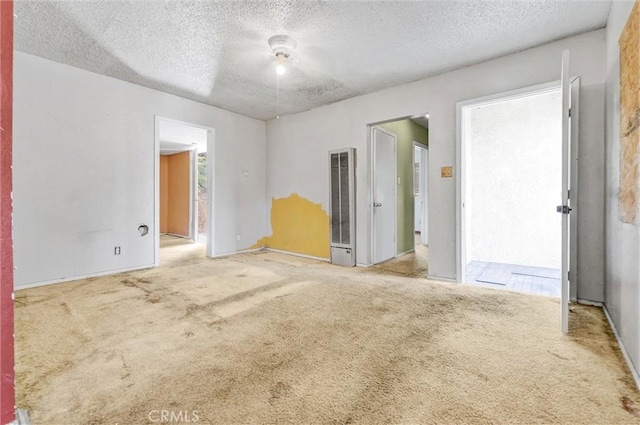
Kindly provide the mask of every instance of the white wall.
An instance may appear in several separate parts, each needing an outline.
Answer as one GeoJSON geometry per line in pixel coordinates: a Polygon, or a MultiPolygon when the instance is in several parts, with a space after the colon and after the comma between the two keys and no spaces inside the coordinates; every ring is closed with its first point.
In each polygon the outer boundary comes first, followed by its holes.
{"type": "Polygon", "coordinates": [[[465,184],[465,208],[474,212],[466,214],[466,232],[467,262],[478,261],[513,264],[561,269],[561,215],[556,212],[556,206],[561,204],[562,164],[562,103],[561,94],[559,90],[464,109],[465,129],[464,136],[466,163],[465,184]]]}
{"type": "Polygon", "coordinates": [[[579,235],[581,246],[578,253],[580,278],[578,297],[601,302],[604,297],[603,279],[604,165],[603,155],[604,109],[604,30],[598,30],[404,85],[267,122],[267,196],[280,198],[295,192],[328,208],[328,173],[325,159],[328,150],[351,146],[357,148],[357,243],[356,252],[358,264],[371,264],[370,247],[369,150],[367,124],[414,115],[426,111],[430,112],[429,175],[429,272],[432,277],[456,279],[455,178],[440,179],[440,167],[455,164],[456,126],[456,102],[552,81],[560,79],[561,54],[564,49],[572,49],[571,74],[581,76],[580,135],[581,161],[580,166],[579,235]]]}
{"type": "Polygon", "coordinates": [[[170,118],[215,128],[215,225],[214,248],[216,255],[249,247],[265,234],[265,126],[264,122],[160,92],[22,53],[15,53],[14,111],[14,206],[15,282],[17,287],[105,272],[149,266],[154,263],[154,235],[140,237],[136,229],[142,222],[154,228],[154,115],[170,118]],[[121,245],[122,254],[114,257],[113,248],[121,245]],[[248,177],[241,176],[244,168],[251,173],[248,177]]]}
{"type": "Polygon", "coordinates": [[[622,223],[618,217],[619,161],[620,143],[620,94],[619,90],[620,80],[620,68],[618,40],[634,2],[613,1],[606,32],[607,53],[606,66],[606,195],[606,298],[605,303],[628,353],[637,370],[640,366],[640,239],[638,226],[622,223]]]}

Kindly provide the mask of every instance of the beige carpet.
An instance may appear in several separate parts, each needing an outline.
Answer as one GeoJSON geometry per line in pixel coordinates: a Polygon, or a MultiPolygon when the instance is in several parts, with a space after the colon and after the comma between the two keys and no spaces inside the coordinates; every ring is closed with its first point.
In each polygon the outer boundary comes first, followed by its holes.
{"type": "Polygon", "coordinates": [[[428,271],[428,246],[420,244],[418,240],[416,242],[414,251],[396,258],[389,260],[371,267],[371,271],[386,274],[394,274],[419,278],[426,278],[428,271]]]}
{"type": "Polygon", "coordinates": [[[35,424],[160,424],[162,417],[207,424],[282,423],[528,423],[637,423],[640,397],[600,309],[578,306],[572,313],[571,336],[565,337],[559,331],[559,302],[554,299],[379,273],[373,269],[349,268],[273,253],[256,253],[214,260],[204,259],[202,247],[175,242],[162,250],[162,267],[154,269],[18,291],[16,313],[18,406],[28,409],[35,424]]]}

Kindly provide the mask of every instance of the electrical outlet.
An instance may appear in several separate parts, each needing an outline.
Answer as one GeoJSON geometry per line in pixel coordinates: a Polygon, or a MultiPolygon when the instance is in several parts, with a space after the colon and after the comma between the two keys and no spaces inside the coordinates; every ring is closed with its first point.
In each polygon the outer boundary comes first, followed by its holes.
{"type": "Polygon", "coordinates": [[[445,167],[441,167],[441,178],[449,178],[453,177],[453,167],[451,166],[443,166],[445,167]]]}
{"type": "Polygon", "coordinates": [[[114,255],[120,255],[121,253],[121,247],[119,246],[115,246],[114,249],[114,255]]]}
{"type": "Polygon", "coordinates": [[[239,233],[237,236],[237,241],[240,241],[241,240],[241,236],[239,233]]]}

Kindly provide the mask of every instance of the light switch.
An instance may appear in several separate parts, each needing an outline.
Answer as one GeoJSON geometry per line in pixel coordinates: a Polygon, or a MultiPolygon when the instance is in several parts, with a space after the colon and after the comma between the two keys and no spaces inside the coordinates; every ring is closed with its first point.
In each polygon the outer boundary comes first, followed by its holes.
{"type": "Polygon", "coordinates": [[[401,183],[401,178],[399,177],[397,177],[397,184],[400,185],[401,183]]]}
{"type": "Polygon", "coordinates": [[[443,166],[445,167],[441,167],[441,178],[449,178],[453,177],[453,167],[451,166],[443,166]]]}

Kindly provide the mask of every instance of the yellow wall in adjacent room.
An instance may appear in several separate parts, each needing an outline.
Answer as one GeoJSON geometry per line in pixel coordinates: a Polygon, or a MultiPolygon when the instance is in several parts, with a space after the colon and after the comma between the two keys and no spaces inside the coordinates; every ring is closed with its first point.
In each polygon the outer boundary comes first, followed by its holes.
{"type": "Polygon", "coordinates": [[[275,249],[322,258],[329,258],[330,252],[329,230],[330,222],[329,216],[322,208],[321,204],[314,203],[295,193],[286,198],[272,198],[271,219],[272,235],[259,240],[254,247],[264,246],[275,249]]]}

